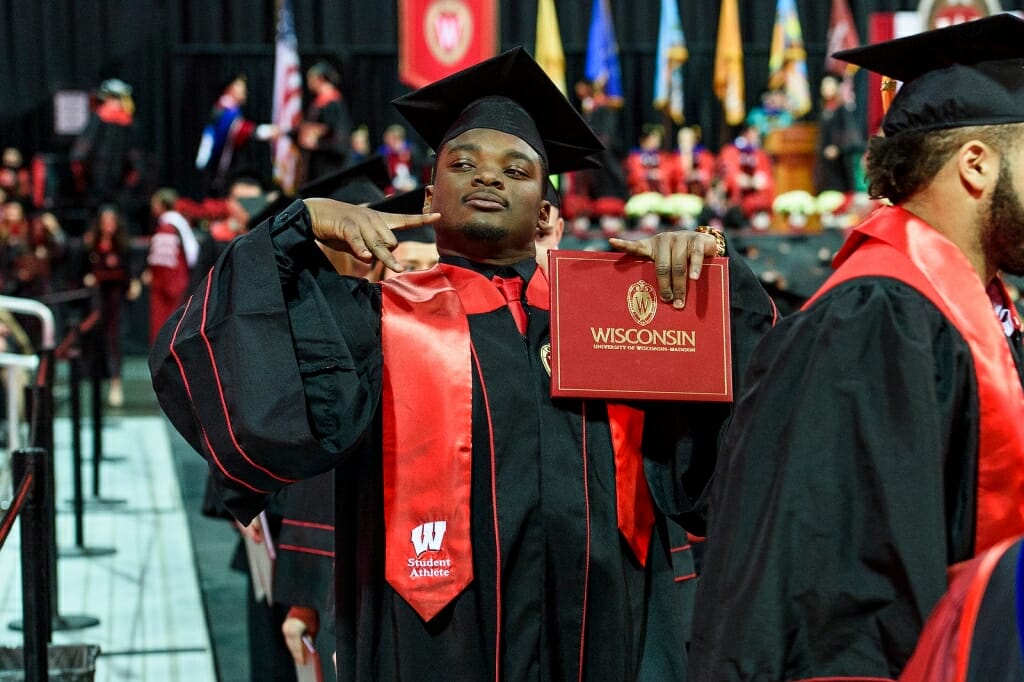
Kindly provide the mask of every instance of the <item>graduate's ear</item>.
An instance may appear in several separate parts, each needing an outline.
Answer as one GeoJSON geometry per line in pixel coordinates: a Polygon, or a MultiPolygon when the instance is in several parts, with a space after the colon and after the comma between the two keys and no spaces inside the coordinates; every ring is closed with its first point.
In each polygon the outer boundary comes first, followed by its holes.
{"type": "Polygon", "coordinates": [[[552,204],[546,200],[542,200],[538,216],[538,219],[536,227],[537,230],[542,230],[546,229],[550,215],[552,204]]]}
{"type": "Polygon", "coordinates": [[[422,214],[428,214],[432,212],[432,199],[434,184],[424,186],[424,198],[422,210],[422,214]]]}
{"type": "Polygon", "coordinates": [[[956,158],[959,177],[965,187],[972,195],[979,196],[988,188],[994,187],[998,179],[1000,164],[1000,156],[991,146],[977,139],[973,139],[966,142],[958,149],[956,158]]]}

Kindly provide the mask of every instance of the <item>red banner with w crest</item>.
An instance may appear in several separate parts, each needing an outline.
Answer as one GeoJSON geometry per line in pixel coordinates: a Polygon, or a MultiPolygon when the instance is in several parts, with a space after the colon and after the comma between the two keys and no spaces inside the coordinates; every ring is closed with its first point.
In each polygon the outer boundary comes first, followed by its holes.
{"type": "Polygon", "coordinates": [[[498,19],[497,0],[399,0],[399,76],[402,82],[414,88],[418,88],[493,56],[497,53],[498,19]]]}

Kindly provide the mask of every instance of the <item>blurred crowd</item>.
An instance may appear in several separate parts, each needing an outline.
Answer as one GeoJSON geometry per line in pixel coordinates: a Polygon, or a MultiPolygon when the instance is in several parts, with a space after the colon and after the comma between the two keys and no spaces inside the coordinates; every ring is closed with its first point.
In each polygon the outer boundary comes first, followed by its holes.
{"type": "MultiPolygon", "coordinates": [[[[184,197],[173,187],[161,187],[138,143],[132,85],[116,78],[105,80],[95,90],[88,122],[69,150],[69,181],[64,188],[42,154],[28,162],[17,148],[3,149],[0,175],[0,293],[40,299],[57,292],[84,289],[92,292],[92,306],[102,311],[106,333],[104,375],[110,379],[109,405],[124,404],[120,378],[123,307],[129,300],[148,307],[150,337],[230,241],[286,206],[296,196],[343,196],[339,192],[352,168],[375,188],[359,200],[367,203],[417,190],[430,182],[433,154],[397,124],[387,126],[375,145],[367,123],[353,123],[336,68],[320,61],[305,71],[306,103],[300,123],[290,130],[248,118],[249,84],[245,74],[232,74],[216,93],[200,140],[174,145],[186,153],[193,149],[201,190],[184,197]],[[263,170],[273,147],[284,141],[297,151],[297,193],[289,197],[263,170]],[[362,165],[372,161],[380,166],[371,173],[362,165]],[[70,230],[61,223],[74,214],[70,230]]],[[[605,96],[600,88],[582,81],[575,87],[580,110],[607,147],[590,170],[563,175],[556,181],[561,220],[557,234],[538,235],[565,249],[605,250],[608,237],[649,235],[664,229],[689,229],[705,224],[736,235],[761,232],[809,232],[851,226],[876,206],[866,195],[860,168],[865,141],[847,81],[829,75],[822,82],[818,143],[811,187],[778,192],[775,162],[763,143],[772,131],[794,125],[782,92],[766,92],[733,139],[713,152],[696,125],[645,124],[635,147],[623,144],[620,101],[605,96]]],[[[3,344],[30,353],[29,335],[0,324],[3,344]]],[[[768,266],[763,276],[769,288],[788,279],[768,266]]],[[[335,255],[339,271],[358,272],[361,266],[335,255]]]]}

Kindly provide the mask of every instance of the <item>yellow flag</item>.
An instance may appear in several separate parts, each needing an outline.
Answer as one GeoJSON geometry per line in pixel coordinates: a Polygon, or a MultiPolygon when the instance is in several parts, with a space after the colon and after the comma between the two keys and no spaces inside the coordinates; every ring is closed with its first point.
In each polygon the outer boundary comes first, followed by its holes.
{"type": "Polygon", "coordinates": [[[565,59],[554,0],[539,0],[538,4],[536,32],[535,59],[563,94],[567,94],[565,59]]]}
{"type": "Polygon", "coordinates": [[[714,93],[722,101],[726,122],[730,125],[738,125],[743,122],[746,114],[745,105],[745,86],[743,70],[743,52],[737,0],[722,0],[720,13],[713,79],[714,93]]]}

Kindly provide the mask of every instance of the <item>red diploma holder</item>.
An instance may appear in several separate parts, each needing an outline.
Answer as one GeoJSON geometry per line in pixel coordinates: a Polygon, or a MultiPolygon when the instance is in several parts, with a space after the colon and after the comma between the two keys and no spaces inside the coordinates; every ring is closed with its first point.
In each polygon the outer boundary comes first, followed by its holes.
{"type": "Polygon", "coordinates": [[[728,258],[706,258],[700,279],[688,283],[685,309],[679,310],[659,299],[654,261],[623,254],[558,250],[550,252],[551,330],[550,368],[552,397],[628,400],[732,401],[731,346],[728,265],[728,258]]]}

